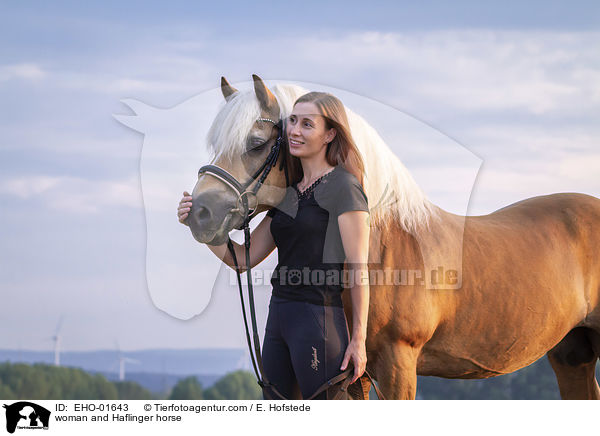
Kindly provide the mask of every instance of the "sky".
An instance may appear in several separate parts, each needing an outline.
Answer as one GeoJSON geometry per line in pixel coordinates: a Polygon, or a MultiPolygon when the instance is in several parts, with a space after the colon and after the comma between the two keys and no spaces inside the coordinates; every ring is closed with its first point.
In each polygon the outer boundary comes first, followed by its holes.
{"type": "MultiPolygon", "coordinates": [[[[525,198],[557,192],[580,192],[600,197],[600,53],[600,4],[591,1],[463,2],[316,2],[278,3],[128,2],[59,2],[5,2],[0,19],[0,289],[0,348],[50,350],[58,319],[63,318],[60,333],[64,350],[111,349],[117,339],[122,349],[224,347],[245,347],[237,289],[231,286],[209,295],[204,282],[193,281],[204,271],[211,279],[230,280],[216,259],[208,259],[176,220],[177,197],[173,199],[172,218],[178,233],[189,242],[186,254],[198,248],[198,269],[194,267],[195,256],[187,256],[189,277],[182,265],[171,264],[182,285],[201,286],[207,308],[198,315],[173,316],[148,288],[147,253],[148,234],[141,173],[142,154],[148,138],[118,122],[118,116],[133,113],[122,101],[128,99],[171,111],[218,91],[221,76],[243,87],[256,73],[267,82],[304,83],[335,90],[372,103],[425,132],[438,135],[477,158],[466,214],[483,215],[525,198]]],[[[459,162],[450,157],[443,171],[428,162],[418,138],[408,135],[403,159],[431,200],[449,210],[461,210],[447,184],[456,179],[459,162]]],[[[179,156],[182,171],[170,170],[186,183],[179,191],[192,188],[199,164],[188,156],[179,156]]],[[[259,320],[265,316],[269,289],[261,288],[257,300],[259,320]]],[[[187,296],[174,291],[172,299],[185,306],[187,296]]],[[[385,138],[407,133],[398,127],[385,138]]],[[[167,284],[161,297],[169,300],[167,284]]]]}

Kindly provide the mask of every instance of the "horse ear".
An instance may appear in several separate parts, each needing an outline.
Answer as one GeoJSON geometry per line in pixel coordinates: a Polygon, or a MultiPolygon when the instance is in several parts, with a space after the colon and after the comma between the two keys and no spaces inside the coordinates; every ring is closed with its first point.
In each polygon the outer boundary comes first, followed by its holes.
{"type": "Polygon", "coordinates": [[[254,74],[253,73],[254,86],[256,95],[260,103],[262,109],[267,111],[271,111],[275,108],[278,108],[278,104],[276,98],[272,93],[266,86],[260,77],[254,74]]]}
{"type": "Polygon", "coordinates": [[[221,89],[225,99],[228,100],[234,93],[238,92],[238,90],[230,85],[229,83],[223,75],[221,78],[221,89]]]}

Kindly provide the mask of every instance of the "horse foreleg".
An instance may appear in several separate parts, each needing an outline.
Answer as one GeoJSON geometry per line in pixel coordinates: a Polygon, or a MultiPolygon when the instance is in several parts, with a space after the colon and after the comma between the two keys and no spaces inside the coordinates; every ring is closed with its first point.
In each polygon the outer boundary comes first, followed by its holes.
{"type": "Polygon", "coordinates": [[[382,350],[378,358],[376,366],[376,370],[378,385],[386,399],[399,399],[414,400],[416,396],[417,382],[417,359],[420,350],[404,342],[398,342],[382,350]]]}
{"type": "Polygon", "coordinates": [[[600,399],[600,389],[595,377],[595,369],[598,355],[593,346],[592,332],[585,328],[577,328],[572,330],[552,349],[548,352],[547,356],[556,375],[559,386],[560,394],[562,399],[600,399]]]}

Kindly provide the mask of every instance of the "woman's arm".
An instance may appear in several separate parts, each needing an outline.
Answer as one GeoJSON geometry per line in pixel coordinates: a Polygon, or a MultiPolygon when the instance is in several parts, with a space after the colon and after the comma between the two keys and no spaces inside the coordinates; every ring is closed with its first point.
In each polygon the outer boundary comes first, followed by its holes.
{"type": "Polygon", "coordinates": [[[352,303],[352,331],[351,340],[343,360],[341,369],[345,370],[351,358],[354,363],[354,382],[364,373],[366,366],[366,349],[365,345],[367,329],[369,297],[368,262],[369,238],[370,231],[369,220],[369,213],[365,211],[350,211],[342,214],[338,217],[338,222],[342,241],[347,260],[347,265],[352,277],[351,297],[352,303]]]}

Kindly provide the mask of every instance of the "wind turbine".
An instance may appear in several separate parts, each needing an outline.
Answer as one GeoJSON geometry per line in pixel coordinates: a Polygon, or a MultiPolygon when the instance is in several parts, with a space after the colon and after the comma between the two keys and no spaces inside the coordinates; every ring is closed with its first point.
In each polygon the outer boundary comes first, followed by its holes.
{"type": "Polygon", "coordinates": [[[54,342],[54,365],[58,367],[59,365],[60,367],[60,342],[61,338],[60,333],[60,329],[61,329],[64,317],[65,316],[61,315],[57,324],[54,336],[51,338],[54,342]]]}
{"type": "Polygon", "coordinates": [[[248,349],[245,349],[245,353],[241,356],[236,365],[236,369],[241,370],[250,370],[250,355],[248,349]]]}
{"type": "Polygon", "coordinates": [[[111,368],[112,370],[118,363],[119,367],[119,381],[125,381],[125,363],[140,364],[140,361],[126,357],[122,353],[118,341],[115,341],[118,355],[118,361],[111,368]]]}

